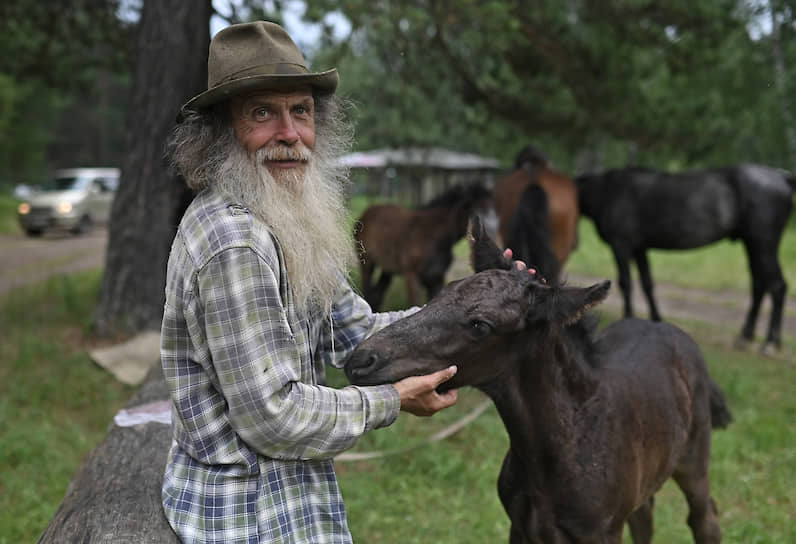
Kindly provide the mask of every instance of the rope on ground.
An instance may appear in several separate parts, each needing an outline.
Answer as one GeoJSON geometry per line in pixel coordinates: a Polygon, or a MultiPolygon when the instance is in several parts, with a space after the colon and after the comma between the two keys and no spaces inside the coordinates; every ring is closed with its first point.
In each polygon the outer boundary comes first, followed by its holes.
{"type": "Polygon", "coordinates": [[[354,452],[344,452],[335,457],[335,461],[359,461],[380,458],[408,452],[419,448],[442,440],[454,434],[475,420],[492,404],[492,400],[486,400],[477,406],[469,413],[457,421],[425,439],[417,443],[405,447],[388,450],[378,451],[354,452]]]}

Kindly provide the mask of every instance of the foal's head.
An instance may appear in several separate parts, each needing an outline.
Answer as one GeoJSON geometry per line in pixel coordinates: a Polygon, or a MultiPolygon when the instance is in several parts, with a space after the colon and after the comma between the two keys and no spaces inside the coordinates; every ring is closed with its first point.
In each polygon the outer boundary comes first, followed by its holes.
{"type": "Polygon", "coordinates": [[[517,270],[511,261],[504,258],[500,249],[487,237],[479,220],[475,217],[470,228],[471,256],[475,274],[448,285],[420,311],[387,327],[360,344],[346,364],[346,373],[352,383],[362,385],[392,383],[408,376],[426,374],[456,364],[459,370],[453,379],[443,384],[442,388],[453,388],[467,385],[483,386],[509,372],[515,362],[522,360],[531,337],[543,337],[552,327],[562,327],[577,321],[584,313],[604,299],[610,285],[608,281],[587,288],[551,287],[528,272],[517,270]]]}

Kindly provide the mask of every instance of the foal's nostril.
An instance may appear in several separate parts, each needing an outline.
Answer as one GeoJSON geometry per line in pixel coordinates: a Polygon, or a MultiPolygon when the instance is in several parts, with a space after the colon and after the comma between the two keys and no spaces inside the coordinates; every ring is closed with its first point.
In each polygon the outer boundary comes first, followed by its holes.
{"type": "Polygon", "coordinates": [[[349,373],[350,377],[360,379],[365,378],[379,367],[379,356],[375,353],[368,353],[365,357],[365,353],[355,354],[363,356],[353,358],[347,366],[347,372],[349,373]]]}
{"type": "Polygon", "coordinates": [[[364,372],[367,372],[372,370],[376,367],[378,362],[378,358],[376,354],[372,352],[367,358],[361,370],[364,372]]]}

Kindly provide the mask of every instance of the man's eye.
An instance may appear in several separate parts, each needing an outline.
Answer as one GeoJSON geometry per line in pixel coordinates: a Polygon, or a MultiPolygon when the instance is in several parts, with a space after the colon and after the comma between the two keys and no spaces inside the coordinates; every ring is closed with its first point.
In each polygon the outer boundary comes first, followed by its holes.
{"type": "Polygon", "coordinates": [[[253,110],[252,115],[251,114],[252,119],[256,121],[260,121],[264,120],[268,118],[269,113],[268,109],[264,107],[260,107],[253,110]]]}
{"type": "Polygon", "coordinates": [[[471,329],[476,335],[480,337],[485,336],[491,334],[492,330],[492,326],[490,324],[480,320],[473,320],[470,324],[471,329]]]}

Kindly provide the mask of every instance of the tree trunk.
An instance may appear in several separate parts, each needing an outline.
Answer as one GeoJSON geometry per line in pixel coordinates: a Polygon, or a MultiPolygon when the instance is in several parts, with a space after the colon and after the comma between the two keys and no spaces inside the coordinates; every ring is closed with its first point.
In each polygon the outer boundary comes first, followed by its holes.
{"type": "Polygon", "coordinates": [[[778,16],[778,6],[777,2],[771,1],[769,7],[772,30],[771,34],[774,63],[775,81],[781,107],[781,112],[785,127],[785,136],[787,147],[789,166],[793,171],[796,171],[796,130],[793,126],[793,118],[789,102],[790,98],[787,89],[787,73],[784,58],[781,36],[780,22],[778,16]]]}
{"type": "MultiPolygon", "coordinates": [[[[106,437],[88,456],[69,484],[62,502],[39,540],[39,544],[62,543],[102,543],[113,542],[179,544],[179,539],[172,530],[163,512],[161,501],[162,481],[172,436],[171,426],[153,422],[122,427],[112,424],[106,437]]],[[[160,364],[156,364],[150,371],[146,381],[127,406],[131,409],[148,403],[167,400],[169,396],[160,364]]]]}
{"type": "Polygon", "coordinates": [[[212,11],[211,0],[145,0],[137,36],[134,75],[127,115],[126,155],[122,165],[120,185],[113,205],[104,275],[95,316],[96,332],[104,336],[120,333],[132,333],[160,327],[164,297],[165,272],[169,250],[180,218],[191,196],[183,182],[172,173],[164,160],[165,144],[174,124],[178,110],[185,101],[205,89],[208,44],[210,39],[209,22],[212,11]]]}

